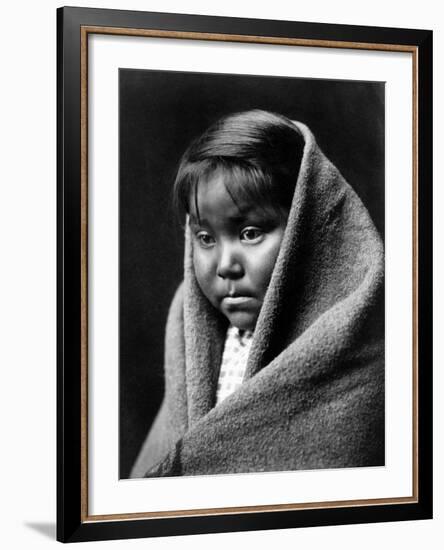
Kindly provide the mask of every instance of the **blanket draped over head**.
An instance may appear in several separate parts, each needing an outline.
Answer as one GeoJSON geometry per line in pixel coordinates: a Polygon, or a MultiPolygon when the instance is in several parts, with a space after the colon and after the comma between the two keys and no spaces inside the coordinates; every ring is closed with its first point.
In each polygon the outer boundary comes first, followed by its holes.
{"type": "Polygon", "coordinates": [[[285,232],[257,324],[242,386],[214,407],[217,382],[228,321],[202,295],[194,274],[190,230],[186,231],[184,282],[179,288],[170,308],[166,331],[165,352],[165,393],[162,405],[133,467],[131,477],[144,477],[372,466],[384,464],[384,259],[382,242],[366,209],[354,191],[320,149],[309,129],[301,123],[295,122],[305,140],[303,157],[285,232]]]}

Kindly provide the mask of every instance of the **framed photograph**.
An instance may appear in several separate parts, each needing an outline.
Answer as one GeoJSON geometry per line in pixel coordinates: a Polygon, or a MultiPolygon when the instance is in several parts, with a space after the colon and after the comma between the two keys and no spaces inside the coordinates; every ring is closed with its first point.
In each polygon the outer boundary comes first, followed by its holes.
{"type": "Polygon", "coordinates": [[[432,31],[81,8],[58,9],[58,540],[68,542],[432,518],[432,31]]]}

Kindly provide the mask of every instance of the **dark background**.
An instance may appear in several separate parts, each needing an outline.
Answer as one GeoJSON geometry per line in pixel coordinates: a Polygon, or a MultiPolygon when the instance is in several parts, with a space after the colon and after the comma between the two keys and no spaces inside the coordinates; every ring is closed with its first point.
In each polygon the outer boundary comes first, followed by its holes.
{"type": "Polygon", "coordinates": [[[322,150],[338,168],[362,199],[382,236],[384,232],[384,83],[273,77],[119,69],[120,176],[120,343],[120,478],[126,478],[161,402],[163,391],[163,342],[165,322],[170,301],[183,275],[183,238],[179,221],[171,207],[171,188],[180,157],[191,140],[200,134],[213,122],[225,114],[256,108],[273,111],[308,124],[322,150]]]}

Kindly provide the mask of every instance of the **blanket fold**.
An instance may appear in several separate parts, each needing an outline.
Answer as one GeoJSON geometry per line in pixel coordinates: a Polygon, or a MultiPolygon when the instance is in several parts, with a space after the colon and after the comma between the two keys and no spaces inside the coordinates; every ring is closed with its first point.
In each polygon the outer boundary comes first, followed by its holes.
{"type": "Polygon", "coordinates": [[[192,243],[188,228],[186,232],[184,282],[178,290],[170,308],[165,341],[165,395],[162,405],[134,466],[130,477],[188,475],[384,465],[384,259],[382,242],[366,209],[354,191],[319,148],[310,130],[303,123],[295,122],[305,140],[303,157],[285,233],[255,330],[243,385],[215,408],[215,393],[227,323],[202,294],[194,274],[192,259],[192,243]]]}

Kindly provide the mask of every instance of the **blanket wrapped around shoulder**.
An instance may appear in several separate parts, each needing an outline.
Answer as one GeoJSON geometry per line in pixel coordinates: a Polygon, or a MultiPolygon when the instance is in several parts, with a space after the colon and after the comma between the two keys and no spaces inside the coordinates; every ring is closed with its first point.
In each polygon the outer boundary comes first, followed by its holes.
{"type": "Polygon", "coordinates": [[[255,330],[243,384],[220,404],[214,406],[217,383],[227,323],[202,294],[194,275],[189,228],[186,233],[184,281],[171,304],[167,325],[165,347],[165,395],[160,409],[132,470],[131,477],[189,475],[373,466],[384,464],[384,259],[382,242],[366,209],[354,191],[320,149],[309,129],[301,123],[295,122],[305,140],[303,157],[285,233],[255,330]]]}

